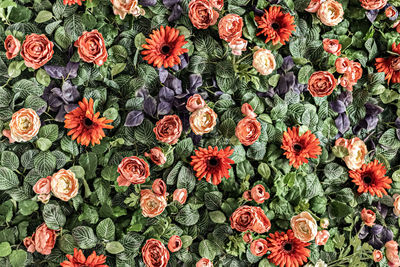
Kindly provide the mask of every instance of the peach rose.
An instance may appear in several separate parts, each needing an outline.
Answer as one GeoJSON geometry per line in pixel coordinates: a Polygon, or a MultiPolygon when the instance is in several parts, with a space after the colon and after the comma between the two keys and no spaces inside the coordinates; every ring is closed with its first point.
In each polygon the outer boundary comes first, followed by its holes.
{"type": "Polygon", "coordinates": [[[187,199],[187,190],[184,188],[180,189],[176,189],[173,194],[173,201],[177,201],[182,204],[186,204],[185,203],[187,199]]]}
{"type": "Polygon", "coordinates": [[[144,9],[140,8],[137,0],[111,0],[111,4],[113,5],[113,11],[115,15],[119,15],[119,17],[123,20],[127,14],[131,14],[135,17],[137,17],[141,15],[145,15],[145,13],[144,9]]]}
{"type": "Polygon", "coordinates": [[[379,262],[383,259],[383,255],[382,251],[378,250],[374,250],[373,254],[373,258],[374,262],[379,262]]]}
{"type": "Polygon", "coordinates": [[[265,200],[269,199],[270,195],[265,189],[263,185],[259,184],[255,186],[251,189],[251,197],[256,203],[260,204],[264,203],[265,200]]]}
{"type": "Polygon", "coordinates": [[[36,112],[30,108],[27,109],[23,108],[13,114],[10,123],[9,123],[11,138],[17,142],[25,142],[30,140],[38,134],[41,124],[40,119],[36,112]]]}
{"type": "Polygon", "coordinates": [[[385,10],[385,14],[387,18],[391,19],[392,17],[395,21],[397,14],[397,10],[392,6],[388,6],[385,10]]]}
{"type": "Polygon", "coordinates": [[[230,216],[231,228],[235,229],[241,232],[244,232],[248,230],[256,232],[261,234],[270,230],[271,224],[269,220],[266,216],[263,210],[259,207],[253,207],[245,205],[236,209],[234,213],[230,216]]]}
{"type": "Polygon", "coordinates": [[[209,0],[212,6],[218,10],[221,10],[223,8],[224,2],[223,0],[209,0]]]}
{"type": "Polygon", "coordinates": [[[119,186],[128,186],[131,184],[143,184],[149,176],[150,172],[148,163],[142,159],[135,156],[130,156],[132,157],[127,157],[123,159],[119,165],[117,170],[120,175],[117,180],[119,186]]]}
{"type": "Polygon", "coordinates": [[[36,251],[43,255],[49,255],[54,247],[55,245],[57,234],[56,236],[56,231],[54,230],[49,229],[45,223],[42,223],[41,225],[37,227],[36,232],[31,236],[33,237],[28,237],[24,239],[24,244],[27,248],[28,252],[34,253],[32,252],[36,251]]]}
{"type": "Polygon", "coordinates": [[[255,221],[253,226],[251,230],[257,233],[261,234],[266,232],[270,230],[271,226],[270,220],[268,219],[263,210],[259,207],[253,207],[254,217],[255,215],[255,221]]]}
{"type": "Polygon", "coordinates": [[[232,54],[234,55],[238,55],[238,56],[242,55],[242,52],[245,51],[246,51],[247,44],[248,44],[247,40],[246,40],[242,38],[237,38],[228,43],[229,46],[232,50],[232,54]]]}
{"type": "Polygon", "coordinates": [[[387,0],[360,0],[361,4],[361,5],[364,9],[371,10],[381,9],[386,6],[387,2],[387,0]]]}
{"type": "Polygon", "coordinates": [[[159,147],[155,147],[150,150],[150,153],[144,152],[145,157],[150,157],[154,164],[159,165],[163,165],[166,161],[166,157],[163,152],[161,148],[159,147]]]}
{"type": "Polygon", "coordinates": [[[262,75],[268,75],[272,73],[275,70],[276,66],[275,58],[271,51],[266,49],[258,49],[253,55],[253,62],[252,64],[255,69],[262,75]]]}
{"type": "Polygon", "coordinates": [[[253,255],[260,257],[264,255],[268,252],[268,243],[265,239],[261,238],[258,239],[253,241],[252,242],[250,246],[250,250],[253,255]]]}
{"type": "Polygon", "coordinates": [[[53,48],[53,44],[44,34],[40,35],[32,33],[33,34],[28,35],[22,44],[21,55],[24,60],[27,67],[31,67],[37,69],[44,65],[49,61],[50,61],[54,53],[53,48]]]}
{"type": "Polygon", "coordinates": [[[344,12],[343,9],[342,4],[334,0],[328,0],[322,3],[321,3],[320,7],[317,12],[318,17],[324,25],[329,26],[334,26],[340,23],[343,19],[344,12]]]}
{"type": "Polygon", "coordinates": [[[144,189],[140,192],[141,196],[140,201],[140,206],[142,210],[142,215],[145,217],[151,217],[149,218],[155,217],[161,214],[165,209],[167,205],[167,202],[165,196],[160,196],[152,192],[152,191],[148,189],[144,189]]]}
{"type": "Polygon", "coordinates": [[[50,198],[51,186],[51,176],[47,176],[49,177],[39,179],[36,183],[33,188],[33,191],[37,194],[39,194],[39,197],[38,197],[41,202],[46,203],[48,202],[50,198]]]}
{"type": "Polygon", "coordinates": [[[93,63],[99,66],[101,66],[106,62],[108,55],[104,40],[102,34],[96,30],[92,30],[90,33],[86,31],[75,41],[74,46],[78,48],[78,53],[80,58],[84,61],[89,63],[93,63]]]}
{"type": "Polygon", "coordinates": [[[210,26],[214,25],[216,23],[219,16],[219,13],[213,9],[213,6],[211,2],[207,0],[192,0],[189,4],[189,12],[188,14],[191,21],[194,27],[198,29],[206,29],[210,26]]]}
{"type": "Polygon", "coordinates": [[[213,263],[208,259],[206,258],[202,258],[196,263],[196,267],[213,267],[213,263]]]}
{"type": "Polygon", "coordinates": [[[257,115],[254,111],[251,105],[247,103],[244,103],[241,108],[241,111],[244,116],[252,118],[256,118],[257,116],[257,115]]]}
{"type": "Polygon", "coordinates": [[[376,219],[376,215],[372,210],[368,210],[365,208],[364,208],[361,213],[361,218],[365,224],[366,225],[371,227],[376,223],[374,223],[376,219]]]}
{"type": "Polygon", "coordinates": [[[327,38],[323,39],[323,49],[327,52],[337,56],[340,56],[341,52],[342,45],[338,42],[340,41],[336,39],[330,39],[327,38]]]}
{"type": "Polygon", "coordinates": [[[336,71],[341,74],[342,74],[348,71],[351,71],[352,63],[348,58],[337,58],[335,62],[336,71]]]}
{"type": "Polygon", "coordinates": [[[212,131],[216,124],[217,115],[214,111],[214,110],[207,106],[204,107],[200,109],[199,109],[192,113],[189,119],[191,130],[197,135],[202,135],[208,133],[212,131]]]}
{"type": "Polygon", "coordinates": [[[400,215],[400,195],[396,194],[395,196],[394,194],[394,201],[393,205],[394,205],[393,211],[395,215],[399,217],[400,215]]]}
{"type": "Polygon", "coordinates": [[[177,143],[182,133],[182,123],[180,118],[176,115],[167,115],[157,122],[155,127],[153,130],[156,136],[156,139],[162,142],[172,145],[177,143]]]}
{"type": "Polygon", "coordinates": [[[15,142],[15,141],[11,136],[11,131],[6,129],[5,128],[2,132],[3,136],[7,137],[9,139],[9,143],[11,144],[15,142]]]}
{"type": "Polygon", "coordinates": [[[244,234],[243,237],[242,236],[244,242],[250,244],[253,240],[252,236],[250,232],[248,232],[244,234]]]}
{"type": "Polygon", "coordinates": [[[152,185],[152,189],[155,194],[160,196],[164,196],[165,197],[167,193],[167,186],[165,182],[161,179],[159,178],[155,180],[152,185]]]}
{"type": "Polygon", "coordinates": [[[310,93],[313,97],[322,97],[330,95],[332,93],[336,86],[336,80],[332,73],[331,73],[327,71],[318,71],[313,73],[309,79],[308,84],[308,89],[310,93]]]}
{"type": "Polygon", "coordinates": [[[51,197],[51,194],[41,194],[39,195],[38,196],[38,200],[45,204],[48,203],[51,197]]]}
{"type": "Polygon", "coordinates": [[[396,21],[392,26],[392,28],[395,28],[398,33],[400,33],[400,20],[396,21]]]}
{"type": "Polygon", "coordinates": [[[247,201],[252,201],[251,192],[250,190],[245,190],[247,191],[243,192],[242,198],[246,200],[247,201]]]}
{"type": "Polygon", "coordinates": [[[341,146],[347,148],[348,152],[347,156],[343,157],[343,159],[347,166],[350,170],[356,170],[360,168],[365,162],[365,157],[368,152],[367,148],[364,142],[357,137],[350,139],[348,139],[340,138],[336,140],[335,145],[336,147],[341,146]]]}
{"type": "Polygon", "coordinates": [[[321,0],[311,0],[308,6],[305,10],[306,11],[312,13],[316,13],[318,10],[321,4],[321,0]]]}
{"type": "Polygon", "coordinates": [[[19,40],[13,36],[12,35],[8,35],[5,40],[4,45],[6,51],[6,55],[7,59],[11,59],[17,56],[21,48],[21,44],[19,40]]]}
{"type": "Polygon", "coordinates": [[[204,107],[205,107],[206,104],[203,98],[198,94],[194,94],[193,96],[189,97],[186,104],[186,108],[189,112],[193,112],[204,107]]]}
{"type": "Polygon", "coordinates": [[[351,73],[351,77],[353,81],[357,82],[362,76],[363,70],[361,64],[358,62],[356,62],[352,61],[351,73]]]}
{"type": "Polygon", "coordinates": [[[61,169],[57,172],[52,175],[51,180],[51,190],[54,195],[55,196],[60,199],[64,201],[67,201],[76,196],[78,192],[79,184],[77,178],[76,178],[74,173],[70,170],[61,169]]]}
{"type": "Polygon", "coordinates": [[[257,141],[261,134],[261,123],[254,118],[246,117],[241,120],[240,120],[235,129],[235,134],[237,138],[238,138],[240,143],[246,146],[250,146],[251,145],[257,141]]]}
{"type": "Polygon", "coordinates": [[[303,242],[308,242],[314,239],[317,234],[318,227],[316,222],[314,218],[312,217],[310,213],[309,213],[305,211],[297,215],[292,217],[290,223],[291,223],[291,227],[296,238],[297,238],[303,242]]]}
{"type": "Polygon", "coordinates": [[[160,241],[152,238],[153,239],[148,239],[142,249],[142,253],[143,261],[147,267],[166,267],[168,263],[170,255],[164,244],[160,241]]]}
{"type": "Polygon", "coordinates": [[[329,225],[329,219],[327,218],[322,218],[320,221],[320,226],[325,229],[327,229],[329,225]]]}
{"type": "Polygon", "coordinates": [[[386,252],[386,257],[389,263],[389,266],[392,267],[396,266],[396,267],[400,266],[400,261],[398,253],[398,244],[396,241],[392,240],[390,241],[389,241],[385,244],[386,252]]]}
{"type": "Polygon", "coordinates": [[[228,43],[242,36],[243,20],[239,15],[235,14],[228,14],[221,19],[218,24],[218,30],[220,38],[228,42],[228,43]]]}
{"type": "Polygon", "coordinates": [[[170,237],[168,244],[168,249],[172,252],[176,252],[180,250],[182,246],[182,241],[178,235],[174,235],[170,237]]]}
{"type": "Polygon", "coordinates": [[[323,231],[318,231],[316,236],[315,239],[315,243],[318,245],[325,245],[328,240],[330,236],[330,233],[326,230],[321,230],[323,231]]]}

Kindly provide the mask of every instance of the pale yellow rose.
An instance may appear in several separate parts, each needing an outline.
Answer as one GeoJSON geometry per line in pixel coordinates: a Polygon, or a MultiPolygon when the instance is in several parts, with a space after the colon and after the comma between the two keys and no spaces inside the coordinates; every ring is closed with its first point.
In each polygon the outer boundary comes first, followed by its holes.
{"type": "Polygon", "coordinates": [[[317,234],[318,228],[317,224],[314,218],[309,213],[305,211],[291,218],[291,227],[294,233],[295,237],[302,241],[303,242],[308,242],[314,239],[317,234]]]}

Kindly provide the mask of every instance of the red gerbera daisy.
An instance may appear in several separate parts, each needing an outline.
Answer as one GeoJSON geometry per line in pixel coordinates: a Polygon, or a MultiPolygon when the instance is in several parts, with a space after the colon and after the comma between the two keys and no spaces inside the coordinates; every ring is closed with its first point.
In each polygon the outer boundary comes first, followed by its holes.
{"type": "Polygon", "coordinates": [[[188,52],[188,49],[182,48],[186,43],[184,35],[179,35],[179,30],[166,26],[165,29],[162,25],[159,30],[153,30],[153,34],[150,34],[150,38],[146,39],[147,44],[143,44],[142,46],[145,50],[141,52],[142,55],[146,55],[142,58],[150,64],[153,64],[153,66],[159,68],[164,65],[164,68],[171,67],[181,62],[179,55],[188,52]]]}
{"type": "Polygon", "coordinates": [[[281,232],[283,233],[276,232],[273,234],[271,233],[267,239],[268,243],[268,248],[271,253],[267,256],[269,261],[278,266],[283,267],[297,267],[303,265],[307,260],[310,255],[310,250],[306,248],[311,243],[306,243],[301,241],[295,237],[293,231],[289,229],[287,233],[281,232]]]}
{"type": "Polygon", "coordinates": [[[66,267],[109,267],[108,265],[104,264],[106,260],[106,256],[102,255],[97,256],[95,250],[86,260],[86,258],[81,250],[76,249],[78,248],[74,248],[74,255],[70,255],[68,254],[65,256],[69,259],[59,264],[61,265],[59,266],[66,267]]]}
{"type": "Polygon", "coordinates": [[[295,31],[296,25],[294,25],[294,17],[288,13],[281,12],[281,6],[270,6],[269,11],[265,10],[265,12],[261,17],[256,15],[255,20],[258,25],[258,27],[261,31],[257,33],[257,36],[263,34],[266,38],[265,43],[268,43],[271,39],[274,46],[279,42],[283,45],[287,42],[294,31],[295,31]]]}
{"type": "Polygon", "coordinates": [[[377,58],[375,59],[376,61],[375,65],[378,72],[383,72],[386,74],[385,79],[389,81],[388,82],[389,84],[392,80],[392,83],[400,83],[400,48],[400,44],[396,46],[396,43],[392,43],[392,52],[399,54],[399,55],[393,55],[387,58],[377,58]]]}
{"type": "Polygon", "coordinates": [[[229,147],[224,149],[218,150],[218,146],[213,148],[209,145],[208,149],[204,148],[200,148],[194,152],[196,155],[191,157],[192,159],[191,164],[196,172],[196,176],[201,180],[205,176],[208,183],[211,177],[213,185],[218,185],[221,181],[223,177],[228,178],[230,177],[229,172],[231,168],[230,164],[234,164],[234,161],[228,158],[228,157],[232,155],[234,150],[229,147]]]}
{"type": "Polygon", "coordinates": [[[356,170],[350,170],[349,175],[354,183],[358,186],[358,193],[364,193],[369,192],[372,196],[376,195],[381,198],[383,194],[387,195],[386,189],[390,189],[392,181],[389,177],[385,176],[386,174],[386,169],[384,165],[377,160],[375,160],[367,164],[363,164],[361,168],[356,170]]]}
{"type": "Polygon", "coordinates": [[[289,164],[295,166],[293,167],[298,168],[304,163],[308,163],[308,158],[315,158],[322,153],[322,149],[319,145],[320,143],[317,137],[313,134],[309,130],[300,136],[299,133],[299,127],[293,127],[292,129],[288,128],[287,132],[283,132],[283,137],[282,144],[281,148],[287,151],[283,154],[289,159],[289,164]]]}
{"type": "Polygon", "coordinates": [[[71,129],[68,133],[68,135],[72,135],[72,140],[77,139],[77,143],[87,146],[91,143],[92,145],[96,144],[100,144],[100,141],[105,135],[103,128],[110,129],[114,126],[106,124],[114,121],[110,120],[104,117],[99,119],[100,114],[98,111],[95,115],[93,108],[93,99],[88,100],[84,97],[83,101],[78,103],[79,107],[65,115],[65,121],[64,121],[66,129],[71,129]]]}
{"type": "Polygon", "coordinates": [[[82,2],[86,1],[84,0],[63,0],[64,5],[71,5],[75,4],[82,5],[82,2]]]}

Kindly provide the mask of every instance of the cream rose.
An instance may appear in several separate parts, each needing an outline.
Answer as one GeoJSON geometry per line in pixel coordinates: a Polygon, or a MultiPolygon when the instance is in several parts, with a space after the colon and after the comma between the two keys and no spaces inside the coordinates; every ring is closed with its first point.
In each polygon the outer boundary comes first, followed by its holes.
{"type": "Polygon", "coordinates": [[[334,26],[340,23],[343,19],[344,12],[343,9],[342,4],[334,0],[328,0],[324,2],[323,2],[319,8],[317,12],[318,17],[324,25],[329,26],[334,26]]]}
{"type": "Polygon", "coordinates": [[[206,106],[202,108],[197,110],[191,114],[189,121],[190,121],[190,126],[193,132],[197,135],[202,135],[206,133],[208,133],[212,131],[216,124],[217,114],[210,107],[206,106]]]}
{"type": "Polygon", "coordinates": [[[28,108],[28,109],[23,108],[18,111],[14,113],[11,120],[9,124],[10,130],[11,138],[17,142],[25,142],[30,140],[38,134],[41,124],[40,119],[36,112],[32,109],[28,108]]]}
{"type": "Polygon", "coordinates": [[[295,237],[302,241],[303,242],[308,242],[312,240],[316,237],[318,228],[317,224],[314,218],[307,212],[302,212],[299,214],[291,218],[291,227],[294,233],[295,237]]]}
{"type": "Polygon", "coordinates": [[[68,201],[69,200],[77,195],[79,186],[77,178],[76,178],[74,173],[70,170],[61,169],[57,173],[53,174],[52,178],[51,179],[51,190],[54,195],[55,196],[60,199],[64,201],[68,201]]]}
{"type": "Polygon", "coordinates": [[[276,67],[276,63],[274,55],[272,54],[270,50],[264,49],[259,49],[254,53],[253,58],[253,67],[262,75],[268,75],[272,73],[276,67]]]}
{"type": "Polygon", "coordinates": [[[395,198],[393,205],[394,205],[393,211],[395,215],[399,217],[400,215],[400,195],[396,195],[394,196],[395,198]]]}

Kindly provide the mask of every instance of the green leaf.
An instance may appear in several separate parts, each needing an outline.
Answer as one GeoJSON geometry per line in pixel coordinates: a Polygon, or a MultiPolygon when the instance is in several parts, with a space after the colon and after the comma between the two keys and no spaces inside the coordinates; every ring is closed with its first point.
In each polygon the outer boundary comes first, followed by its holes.
{"type": "Polygon", "coordinates": [[[34,159],[34,165],[35,167],[43,177],[45,177],[51,175],[54,171],[56,167],[56,157],[49,151],[41,151],[34,159]]]}
{"type": "Polygon", "coordinates": [[[27,252],[23,250],[19,249],[17,250],[13,250],[10,256],[9,255],[9,260],[12,267],[18,267],[25,266],[25,262],[27,259],[27,252]]]}
{"type": "Polygon", "coordinates": [[[193,149],[193,143],[192,138],[186,138],[184,139],[179,141],[175,147],[176,156],[177,155],[178,155],[182,158],[186,158],[187,157],[192,153],[193,149]]]}
{"type": "Polygon", "coordinates": [[[45,138],[39,138],[36,142],[36,143],[38,147],[41,151],[45,151],[49,150],[50,146],[51,148],[52,143],[49,139],[45,138]]]}
{"type": "Polygon", "coordinates": [[[61,149],[66,152],[74,156],[77,156],[79,153],[79,151],[77,143],[69,137],[65,136],[61,139],[61,149]]]}
{"type": "Polygon", "coordinates": [[[267,163],[262,162],[258,167],[257,172],[258,170],[258,172],[263,178],[268,179],[270,177],[271,173],[270,167],[269,167],[267,163]]]}
{"type": "Polygon", "coordinates": [[[106,244],[106,248],[107,252],[111,253],[112,254],[118,254],[124,251],[125,250],[123,246],[120,242],[116,241],[113,241],[106,244]]]}
{"type": "Polygon", "coordinates": [[[330,139],[334,138],[337,134],[338,133],[338,129],[336,127],[335,121],[331,118],[329,118],[325,120],[322,127],[322,132],[324,136],[330,139]]]}
{"type": "Polygon", "coordinates": [[[47,86],[49,85],[51,80],[50,77],[44,69],[39,69],[36,74],[36,80],[41,84],[45,86],[47,86]]]}
{"type": "Polygon", "coordinates": [[[78,39],[84,31],[84,25],[83,25],[81,16],[80,16],[76,14],[72,14],[72,15],[66,18],[64,24],[65,31],[68,36],[74,41],[78,39]]]}
{"type": "Polygon", "coordinates": [[[19,184],[19,180],[17,176],[13,171],[8,168],[4,167],[0,167],[0,190],[8,190],[12,188],[17,187],[19,184]]]}
{"type": "Polygon", "coordinates": [[[11,254],[12,251],[11,248],[10,244],[7,242],[1,242],[0,245],[0,257],[5,257],[11,254]]]}
{"type": "Polygon", "coordinates": [[[62,211],[59,205],[53,204],[46,204],[43,209],[43,218],[48,228],[55,230],[57,230],[63,227],[66,222],[66,217],[62,211]]]}
{"type": "Polygon", "coordinates": [[[94,152],[90,152],[88,153],[82,154],[79,159],[79,163],[85,170],[85,175],[87,179],[88,179],[92,178],[96,176],[96,171],[98,163],[97,156],[94,152]]]}
{"type": "Polygon", "coordinates": [[[212,261],[213,260],[217,254],[218,249],[217,245],[213,242],[207,239],[203,240],[202,240],[199,245],[199,253],[201,257],[206,258],[212,261]]]}
{"type": "Polygon", "coordinates": [[[36,23],[43,23],[50,20],[53,16],[52,12],[45,10],[43,10],[39,12],[35,20],[36,23]]]}
{"type": "Polygon", "coordinates": [[[176,216],[175,219],[177,222],[185,226],[190,226],[195,225],[198,221],[200,217],[200,216],[197,210],[193,210],[188,206],[190,205],[187,205],[179,211],[176,216]]]}
{"type": "Polygon", "coordinates": [[[1,153],[1,166],[6,167],[14,171],[18,169],[19,165],[19,161],[18,157],[14,152],[10,151],[5,151],[1,153]]]}
{"type": "Polygon", "coordinates": [[[115,236],[115,227],[113,222],[110,218],[106,218],[97,225],[96,229],[96,233],[99,238],[109,241],[110,240],[114,240],[115,236]]]}
{"type": "Polygon", "coordinates": [[[72,231],[72,235],[80,248],[83,249],[89,249],[95,247],[97,242],[97,238],[93,231],[91,227],[85,226],[77,226],[79,227],[75,227],[72,231]]]}
{"type": "Polygon", "coordinates": [[[135,46],[137,49],[142,50],[142,45],[146,43],[145,39],[146,39],[145,35],[142,33],[140,33],[136,35],[134,40],[135,46]]]}
{"type": "Polygon", "coordinates": [[[213,211],[209,213],[209,216],[212,222],[219,224],[221,224],[225,222],[226,220],[226,218],[223,212],[219,211],[213,211]]]}
{"type": "Polygon", "coordinates": [[[61,48],[66,49],[69,47],[72,42],[72,41],[65,31],[64,27],[58,27],[54,35],[54,39],[56,42],[61,48]]]}
{"type": "Polygon", "coordinates": [[[19,211],[22,215],[27,216],[31,215],[34,211],[38,210],[39,206],[37,202],[32,200],[24,200],[19,203],[19,211]]]}
{"type": "Polygon", "coordinates": [[[192,169],[190,169],[184,166],[183,165],[179,172],[177,182],[177,188],[184,188],[187,190],[188,194],[192,192],[194,188],[196,183],[196,179],[193,173],[192,169]]]}
{"type": "Polygon", "coordinates": [[[72,235],[68,234],[64,234],[59,238],[58,239],[58,246],[64,253],[69,254],[73,254],[74,252],[74,248],[78,246],[76,243],[76,242],[72,235]]]}
{"type": "Polygon", "coordinates": [[[310,65],[305,65],[299,70],[298,77],[299,82],[303,84],[307,84],[310,77],[314,71],[313,67],[310,65]]]}
{"type": "Polygon", "coordinates": [[[329,206],[329,213],[334,217],[342,218],[354,212],[353,208],[348,205],[348,204],[341,202],[334,200],[336,201],[332,201],[329,206]]]}

